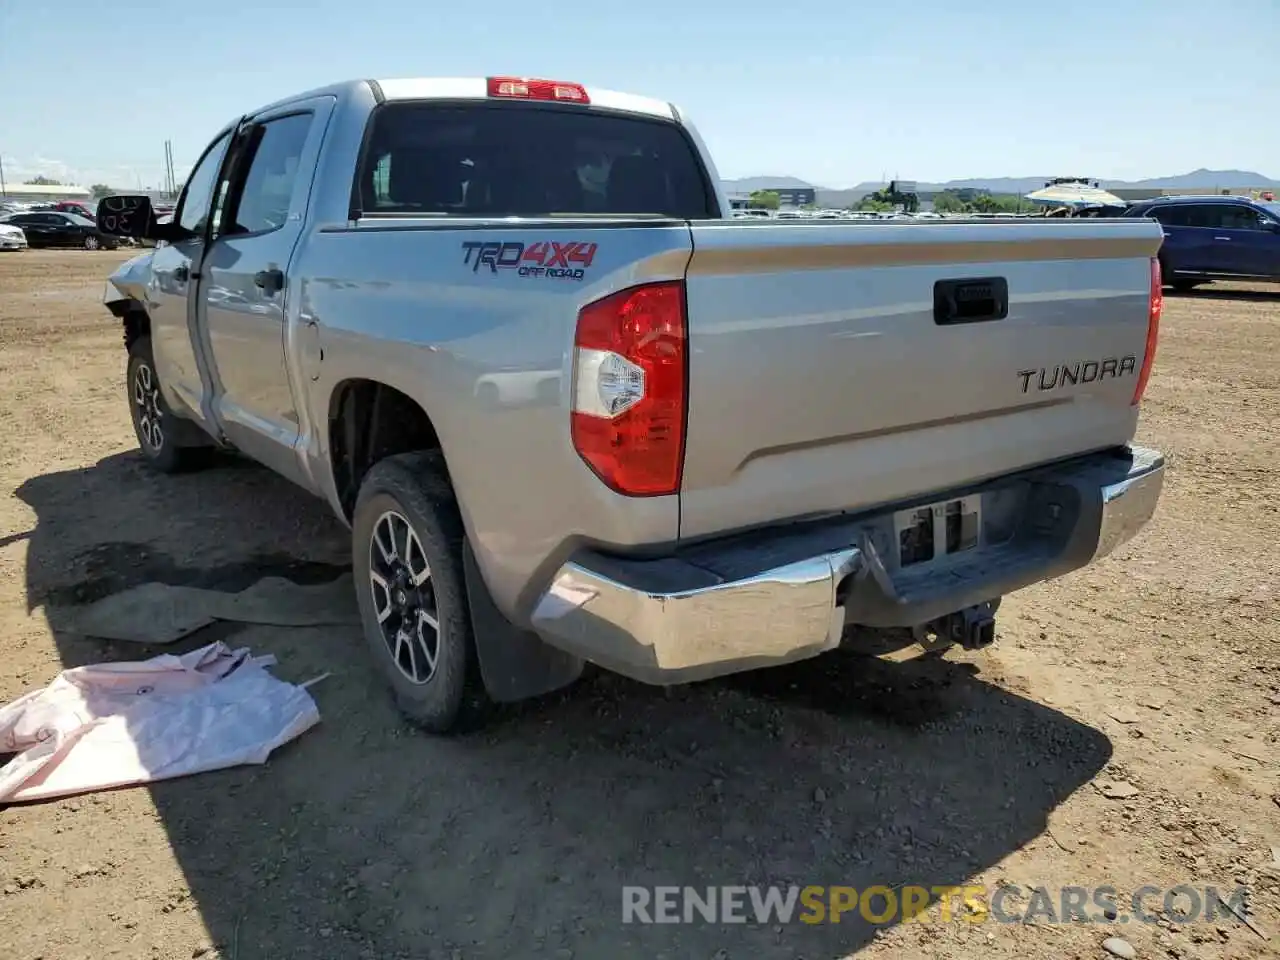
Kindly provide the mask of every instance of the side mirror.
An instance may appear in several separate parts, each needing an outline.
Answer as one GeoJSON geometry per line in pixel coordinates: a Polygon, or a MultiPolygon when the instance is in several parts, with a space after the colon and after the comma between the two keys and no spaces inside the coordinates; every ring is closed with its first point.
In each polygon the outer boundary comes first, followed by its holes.
{"type": "Polygon", "coordinates": [[[96,213],[96,222],[101,232],[109,235],[144,240],[175,242],[188,238],[193,235],[174,221],[171,215],[157,218],[149,197],[142,195],[118,195],[105,198],[99,202],[96,213]]]}
{"type": "Polygon", "coordinates": [[[144,195],[118,195],[104,198],[99,202],[96,212],[96,221],[101,232],[109,235],[137,239],[152,239],[154,235],[155,219],[152,209],[150,198],[144,195]]]}

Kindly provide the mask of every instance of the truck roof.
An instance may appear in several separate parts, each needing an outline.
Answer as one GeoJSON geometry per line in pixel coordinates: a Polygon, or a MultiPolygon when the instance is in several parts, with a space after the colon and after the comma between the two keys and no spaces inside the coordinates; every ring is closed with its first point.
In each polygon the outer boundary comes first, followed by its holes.
{"type": "MultiPolygon", "coordinates": [[[[298,93],[259,108],[255,113],[284,106],[290,103],[328,94],[344,100],[358,91],[372,89],[379,98],[386,101],[436,99],[463,100],[470,99],[483,100],[488,98],[488,77],[425,77],[349,80],[298,93]]],[[[591,106],[670,120],[680,119],[674,104],[657,99],[594,87],[585,87],[591,106]]]]}

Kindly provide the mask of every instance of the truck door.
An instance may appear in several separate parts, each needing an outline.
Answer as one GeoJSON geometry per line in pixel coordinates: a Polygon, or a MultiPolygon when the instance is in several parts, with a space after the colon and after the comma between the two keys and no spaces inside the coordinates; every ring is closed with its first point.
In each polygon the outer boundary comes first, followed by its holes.
{"type": "Polygon", "coordinates": [[[195,327],[196,305],[190,294],[195,291],[199,261],[207,241],[216,188],[232,134],[230,128],[218,136],[206,149],[192,170],[174,213],[174,220],[191,232],[187,239],[159,246],[152,254],[150,283],[147,292],[153,354],[162,388],[171,406],[212,429],[212,416],[202,376],[199,342],[195,327]]]}
{"type": "Polygon", "coordinates": [[[302,232],[319,147],[335,99],[319,97],[257,115],[239,130],[228,180],[226,211],[201,268],[200,323],[208,342],[214,383],[213,407],[221,431],[238,449],[279,473],[307,486],[294,450],[299,434],[299,419],[295,399],[301,392],[291,382],[284,354],[289,317],[298,315],[300,292],[289,284],[289,264],[302,232]]]}

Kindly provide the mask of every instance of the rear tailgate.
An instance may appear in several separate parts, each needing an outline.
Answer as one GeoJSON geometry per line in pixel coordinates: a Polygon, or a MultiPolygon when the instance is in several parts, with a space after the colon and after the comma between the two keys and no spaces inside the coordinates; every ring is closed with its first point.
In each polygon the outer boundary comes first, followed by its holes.
{"type": "Polygon", "coordinates": [[[1076,220],[988,223],[692,223],[694,253],[687,274],[689,353],[688,426],[681,501],[681,537],[688,538],[800,516],[861,509],[939,491],[1128,441],[1136,428],[1137,409],[1131,402],[1145,351],[1151,263],[1161,241],[1160,227],[1146,220],[1076,220]],[[995,285],[945,287],[965,301],[967,292],[981,298],[1007,284],[1008,316],[979,322],[941,323],[935,318],[935,283],[995,279],[995,285]]]}

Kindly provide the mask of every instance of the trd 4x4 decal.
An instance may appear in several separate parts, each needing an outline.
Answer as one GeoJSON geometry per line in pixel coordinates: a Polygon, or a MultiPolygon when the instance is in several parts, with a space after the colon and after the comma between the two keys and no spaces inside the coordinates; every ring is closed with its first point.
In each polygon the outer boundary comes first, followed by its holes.
{"type": "Polygon", "coordinates": [[[544,277],[556,279],[582,280],[594,259],[598,244],[578,241],[540,241],[529,243],[510,241],[470,241],[462,243],[465,264],[471,266],[474,272],[479,272],[483,265],[495,274],[502,270],[515,270],[520,277],[544,277]]]}

